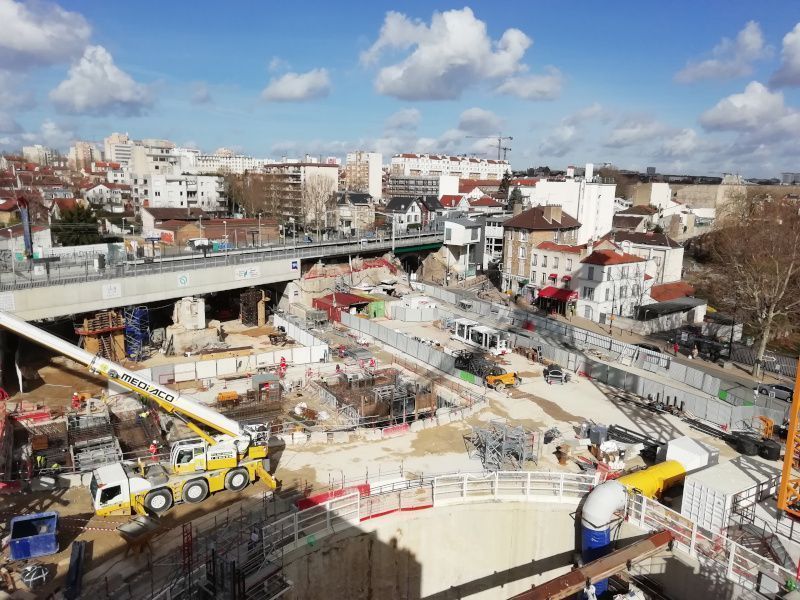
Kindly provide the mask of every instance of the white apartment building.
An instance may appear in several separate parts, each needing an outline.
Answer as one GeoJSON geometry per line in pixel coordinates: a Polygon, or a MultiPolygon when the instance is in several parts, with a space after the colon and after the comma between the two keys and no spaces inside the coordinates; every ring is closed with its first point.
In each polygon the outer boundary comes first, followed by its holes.
{"type": "Polygon", "coordinates": [[[129,166],[131,162],[133,153],[134,143],[129,137],[127,133],[124,134],[115,132],[104,139],[104,149],[103,156],[105,161],[119,163],[124,166],[129,166]]]}
{"type": "Polygon", "coordinates": [[[100,207],[104,210],[115,213],[123,213],[131,199],[131,187],[128,185],[109,183],[99,183],[94,185],[88,186],[83,189],[83,198],[94,207],[100,207]]]}
{"type": "Polygon", "coordinates": [[[90,142],[82,141],[78,141],[68,150],[68,164],[71,169],[76,170],[82,170],[87,168],[93,163],[101,159],[101,154],[97,146],[90,142]]]}
{"type": "Polygon", "coordinates": [[[511,213],[498,213],[484,216],[478,220],[483,223],[483,254],[481,262],[484,270],[488,269],[490,263],[500,263],[502,260],[504,240],[504,222],[511,217],[511,213]]]}
{"type": "Polygon", "coordinates": [[[478,266],[481,242],[481,233],[482,227],[480,223],[464,218],[452,218],[446,220],[444,226],[444,239],[442,250],[448,275],[453,272],[461,279],[476,276],[478,266]]]}
{"type": "Polygon", "coordinates": [[[227,199],[225,195],[224,181],[221,177],[196,175],[175,175],[150,174],[146,175],[134,175],[133,180],[132,192],[135,210],[138,212],[142,207],[161,208],[198,208],[208,212],[223,212],[227,210],[227,199]]]}
{"type": "Polygon", "coordinates": [[[131,155],[130,168],[134,175],[158,174],[163,175],[180,175],[182,171],[181,156],[176,152],[174,143],[167,140],[148,139],[135,142],[131,155]]]}
{"type": "Polygon", "coordinates": [[[221,174],[225,173],[240,174],[259,171],[266,165],[271,163],[271,159],[259,159],[249,156],[234,153],[230,150],[221,148],[210,154],[201,153],[199,150],[187,148],[175,148],[176,153],[181,157],[184,172],[199,174],[221,174]]]}
{"type": "Polygon", "coordinates": [[[356,151],[347,153],[345,167],[345,183],[347,191],[366,192],[376,200],[382,198],[382,153],[356,151]]]}
{"type": "Polygon", "coordinates": [[[493,179],[500,180],[506,172],[510,172],[509,161],[478,158],[478,157],[404,153],[394,155],[391,160],[390,173],[394,175],[417,176],[430,176],[451,175],[463,179],[493,179]]]}
{"type": "Polygon", "coordinates": [[[647,274],[652,277],[655,285],[680,281],[682,276],[684,249],[681,244],[674,240],[664,233],[621,231],[616,231],[609,235],[617,245],[621,246],[624,252],[645,259],[647,263],[647,274]]]}
{"type": "Polygon", "coordinates": [[[561,205],[564,212],[574,216],[581,224],[577,240],[577,244],[584,244],[593,239],[598,239],[611,230],[615,206],[615,194],[616,186],[613,181],[607,183],[594,176],[592,164],[587,164],[584,177],[573,176],[574,170],[569,170],[566,179],[554,180],[545,179],[536,181],[534,185],[519,187],[523,197],[523,202],[526,206],[561,205]]]}
{"type": "Polygon", "coordinates": [[[577,306],[578,315],[596,322],[608,323],[612,316],[633,317],[636,307],[652,303],[649,292],[653,280],[647,276],[647,261],[641,257],[629,254],[609,242],[602,242],[600,249],[588,248],[586,257],[581,260],[575,289],[578,293],[577,306]]]}
{"type": "Polygon", "coordinates": [[[22,151],[24,159],[28,162],[43,165],[48,165],[52,161],[53,153],[52,149],[51,149],[38,144],[30,146],[23,146],[22,151]]]}

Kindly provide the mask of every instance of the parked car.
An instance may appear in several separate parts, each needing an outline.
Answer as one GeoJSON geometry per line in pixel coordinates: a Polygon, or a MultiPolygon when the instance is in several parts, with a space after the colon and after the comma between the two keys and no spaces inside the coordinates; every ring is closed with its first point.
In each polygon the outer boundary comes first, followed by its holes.
{"type": "Polygon", "coordinates": [[[570,374],[557,364],[546,366],[543,373],[546,382],[549,384],[556,382],[562,384],[570,381],[570,374]]]}
{"type": "Polygon", "coordinates": [[[643,349],[658,353],[660,353],[663,351],[657,345],[648,343],[635,343],[633,345],[643,349]]]}
{"type": "Polygon", "coordinates": [[[789,402],[793,401],[792,400],[794,389],[788,386],[780,384],[759,384],[754,390],[760,395],[773,396],[777,399],[789,402]]]}

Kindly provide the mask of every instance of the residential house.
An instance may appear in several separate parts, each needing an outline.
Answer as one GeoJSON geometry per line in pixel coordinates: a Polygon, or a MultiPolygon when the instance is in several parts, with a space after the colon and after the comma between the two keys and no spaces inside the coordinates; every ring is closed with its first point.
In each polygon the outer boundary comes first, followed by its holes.
{"type": "Polygon", "coordinates": [[[131,186],[122,184],[106,183],[88,184],[82,186],[83,198],[94,207],[103,209],[109,212],[120,213],[124,212],[131,204],[132,199],[131,194],[131,186]]]}
{"type": "Polygon", "coordinates": [[[458,193],[467,196],[468,200],[476,200],[485,196],[490,196],[495,197],[500,195],[500,188],[502,181],[499,179],[464,179],[459,181],[458,193]]]}
{"type": "Polygon", "coordinates": [[[18,221],[19,217],[17,201],[14,199],[4,199],[0,201],[0,224],[7,225],[13,221],[18,221]]]}
{"type": "Polygon", "coordinates": [[[391,198],[385,208],[386,212],[390,215],[393,222],[393,230],[397,232],[404,232],[408,230],[409,226],[413,229],[419,229],[422,225],[422,205],[418,198],[414,197],[409,197],[399,196],[391,198]]]}
{"type": "Polygon", "coordinates": [[[468,198],[463,194],[447,194],[440,197],[439,202],[446,211],[461,211],[465,212],[468,211],[470,206],[468,198]]]}
{"type": "Polygon", "coordinates": [[[505,212],[503,213],[481,214],[475,216],[474,220],[482,226],[482,237],[484,242],[482,246],[482,252],[480,252],[479,261],[484,270],[488,269],[490,264],[496,263],[501,269],[502,265],[504,238],[504,223],[513,216],[509,213],[505,212]]]}
{"type": "Polygon", "coordinates": [[[374,228],[375,218],[375,209],[373,196],[367,193],[345,191],[337,194],[336,214],[338,229],[351,234],[355,234],[360,231],[370,230],[374,228]]]}
{"type": "Polygon", "coordinates": [[[63,218],[65,212],[75,211],[79,205],[84,205],[86,204],[73,198],[68,199],[55,199],[51,205],[50,210],[51,218],[55,220],[59,220],[63,218]]]}
{"type": "Polygon", "coordinates": [[[157,227],[166,221],[173,220],[188,222],[192,222],[210,218],[210,214],[205,212],[198,208],[159,208],[145,207],[141,211],[142,230],[144,237],[154,236],[158,236],[157,227]]]}
{"type": "Polygon", "coordinates": [[[625,215],[615,214],[612,221],[612,226],[614,231],[646,232],[647,230],[648,219],[644,216],[634,215],[625,215]]]}
{"type": "Polygon", "coordinates": [[[480,223],[464,218],[447,218],[444,223],[444,240],[442,250],[444,254],[444,259],[449,279],[450,273],[455,273],[458,279],[465,279],[476,275],[479,263],[478,259],[482,241],[481,236],[482,227],[480,223]]]}
{"type": "Polygon", "coordinates": [[[617,212],[615,216],[631,216],[642,217],[646,219],[646,229],[653,229],[658,223],[658,216],[659,210],[653,206],[645,205],[635,205],[627,209],[617,212]]]}
{"type": "Polygon", "coordinates": [[[501,212],[505,209],[503,204],[488,196],[484,196],[478,199],[472,200],[469,203],[469,211],[479,213],[494,213],[501,212]]]}
{"type": "Polygon", "coordinates": [[[681,281],[683,266],[684,249],[681,244],[663,233],[624,231],[614,231],[605,238],[611,239],[627,253],[646,259],[648,263],[647,274],[652,277],[654,285],[681,281]]]}
{"type": "Polygon", "coordinates": [[[427,195],[419,197],[422,214],[422,225],[426,226],[437,218],[444,215],[445,210],[436,195],[427,195]]]}
{"type": "Polygon", "coordinates": [[[614,320],[612,316],[633,317],[638,307],[653,303],[648,293],[652,279],[646,274],[647,262],[644,258],[624,252],[621,248],[608,241],[604,241],[596,248],[587,247],[587,256],[583,257],[577,276],[576,291],[578,292],[577,309],[578,315],[596,322],[607,323],[614,320]]]}
{"type": "Polygon", "coordinates": [[[503,289],[521,293],[529,282],[532,268],[531,262],[534,248],[542,242],[548,241],[560,244],[574,245],[577,241],[577,233],[581,225],[575,218],[564,212],[560,206],[550,205],[546,206],[537,206],[518,213],[504,222],[503,289]]]}
{"type": "Polygon", "coordinates": [[[529,284],[526,289],[535,295],[536,302],[539,307],[548,311],[553,311],[565,315],[573,313],[578,294],[573,280],[580,268],[580,260],[586,256],[587,246],[581,245],[560,244],[549,241],[545,241],[538,244],[533,250],[531,258],[531,268],[529,284]]]}

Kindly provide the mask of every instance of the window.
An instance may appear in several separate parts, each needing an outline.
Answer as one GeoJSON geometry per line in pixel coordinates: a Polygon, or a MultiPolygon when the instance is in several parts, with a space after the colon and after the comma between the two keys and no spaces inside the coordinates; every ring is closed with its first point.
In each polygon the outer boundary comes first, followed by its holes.
{"type": "Polygon", "coordinates": [[[553,257],[553,260],[552,265],[553,269],[558,269],[559,263],[559,258],[557,257],[553,257]]]}
{"type": "Polygon", "coordinates": [[[475,241],[479,239],[480,230],[477,228],[473,228],[471,231],[472,235],[471,237],[472,241],[475,241]]]}
{"type": "Polygon", "coordinates": [[[536,271],[531,271],[531,276],[530,278],[532,282],[535,282],[536,278],[536,271]]]}
{"type": "Polygon", "coordinates": [[[119,485],[104,488],[101,490],[100,499],[100,503],[103,504],[108,502],[121,495],[121,486],[119,485]]]}
{"type": "Polygon", "coordinates": [[[622,285],[620,288],[620,297],[623,298],[627,297],[627,287],[626,285],[622,285]]]}
{"type": "Polygon", "coordinates": [[[605,290],[605,301],[610,301],[611,299],[611,289],[608,287],[606,287],[605,290]]]}
{"type": "Polygon", "coordinates": [[[527,232],[521,231],[519,231],[519,241],[522,242],[527,242],[527,238],[528,236],[527,232]]]}
{"type": "Polygon", "coordinates": [[[537,266],[538,256],[537,254],[532,254],[532,266],[537,266]]]}
{"type": "Polygon", "coordinates": [[[594,280],[594,267],[588,267],[587,279],[592,280],[594,280]]]}
{"type": "Polygon", "coordinates": [[[547,276],[546,272],[542,272],[541,277],[541,282],[543,285],[547,283],[547,276]]]}
{"type": "Polygon", "coordinates": [[[632,296],[637,297],[639,294],[639,288],[638,284],[633,284],[631,290],[631,292],[632,296]]]}
{"type": "Polygon", "coordinates": [[[548,263],[548,259],[547,255],[543,255],[542,262],[542,267],[545,268],[546,268],[548,263]]]}
{"type": "Polygon", "coordinates": [[[446,228],[445,231],[445,241],[450,241],[452,237],[452,228],[446,228]]]}
{"type": "Polygon", "coordinates": [[[526,256],[526,247],[522,246],[520,247],[519,248],[519,257],[520,259],[524,259],[526,256]]]}
{"type": "Polygon", "coordinates": [[[594,299],[594,288],[590,287],[584,287],[583,290],[583,297],[587,300],[593,301],[594,299]]]}
{"type": "Polygon", "coordinates": [[[573,267],[573,263],[572,259],[567,259],[566,262],[566,269],[569,271],[571,271],[573,267]]]}
{"type": "MultiPolygon", "coordinates": [[[[160,191],[157,191],[153,194],[157,197],[161,196],[160,195],[160,191]]],[[[145,192],[146,194],[146,191],[145,192]]]]}

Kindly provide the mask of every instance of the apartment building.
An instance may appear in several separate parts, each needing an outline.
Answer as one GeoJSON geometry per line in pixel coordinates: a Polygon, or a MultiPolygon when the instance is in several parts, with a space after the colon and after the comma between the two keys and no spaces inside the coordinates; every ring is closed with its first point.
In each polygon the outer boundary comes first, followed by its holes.
{"type": "Polygon", "coordinates": [[[370,230],[374,228],[375,220],[375,210],[374,199],[368,193],[350,192],[338,192],[336,205],[337,225],[339,230],[353,234],[359,231],[370,230]]]}
{"type": "Polygon", "coordinates": [[[448,280],[452,273],[460,280],[476,276],[480,263],[481,235],[482,227],[481,223],[465,218],[447,218],[444,224],[444,239],[442,249],[448,280]]]}
{"type": "Polygon", "coordinates": [[[436,196],[440,198],[445,195],[453,195],[458,193],[458,189],[459,179],[454,176],[414,176],[390,174],[388,180],[387,191],[386,196],[436,196]]]}
{"type": "Polygon", "coordinates": [[[316,219],[332,222],[335,217],[335,197],[338,187],[338,165],[318,162],[285,162],[267,164],[261,170],[267,180],[266,186],[277,192],[278,206],[269,207],[276,212],[272,215],[282,224],[288,222],[301,223],[310,223],[316,219]]]}
{"type": "Polygon", "coordinates": [[[54,154],[53,149],[45,147],[39,144],[36,144],[31,146],[23,146],[22,151],[24,159],[28,162],[40,165],[48,165],[52,162],[52,158],[54,154]]]}
{"type": "Polygon", "coordinates": [[[501,179],[505,173],[510,172],[509,161],[486,159],[470,156],[456,156],[429,154],[402,153],[394,155],[391,160],[390,173],[393,175],[430,176],[451,175],[463,179],[501,179]]]}
{"type": "Polygon", "coordinates": [[[612,181],[595,176],[593,164],[586,164],[584,177],[576,176],[574,167],[569,169],[565,178],[532,180],[525,185],[518,185],[526,206],[560,205],[568,214],[573,215],[582,225],[577,237],[577,242],[583,244],[592,239],[597,239],[611,231],[615,207],[616,184],[612,181]]]}
{"type": "Polygon", "coordinates": [[[364,192],[377,199],[382,198],[382,153],[357,151],[347,153],[344,172],[346,189],[350,191],[364,192]]]}
{"type": "Polygon", "coordinates": [[[176,153],[181,157],[183,167],[186,172],[197,174],[242,174],[248,172],[259,172],[264,166],[274,161],[267,159],[260,159],[245,155],[237,154],[226,148],[221,148],[210,154],[203,153],[198,150],[189,148],[175,148],[176,153]]]}
{"type": "Polygon", "coordinates": [[[161,175],[180,175],[183,171],[181,157],[176,150],[175,144],[167,140],[153,139],[145,139],[135,142],[131,154],[130,167],[133,174],[138,175],[156,174],[161,175]]]}
{"type": "Polygon", "coordinates": [[[532,265],[531,263],[535,248],[542,242],[552,242],[558,244],[573,245],[577,244],[577,235],[581,225],[575,218],[563,211],[560,206],[549,205],[547,206],[537,206],[520,212],[504,222],[503,289],[516,293],[521,293],[531,280],[532,265]]]}
{"type": "Polygon", "coordinates": [[[132,192],[134,208],[137,213],[144,207],[159,208],[197,208],[207,212],[226,212],[228,207],[223,178],[214,176],[149,174],[141,176],[133,176],[132,192]]]}
{"type": "Polygon", "coordinates": [[[96,145],[90,142],[82,141],[77,141],[70,148],[68,152],[68,165],[70,169],[79,171],[84,169],[88,169],[91,164],[101,160],[101,154],[96,145]]]}
{"type": "Polygon", "coordinates": [[[103,157],[105,161],[119,163],[124,166],[130,166],[132,158],[134,143],[129,137],[127,133],[124,134],[115,132],[104,139],[104,146],[103,157]]]}
{"type": "Polygon", "coordinates": [[[663,233],[626,231],[616,231],[606,236],[622,248],[625,252],[647,260],[647,273],[656,285],[680,281],[682,276],[684,249],[681,244],[663,233]]]}
{"type": "Polygon", "coordinates": [[[131,185],[108,183],[96,183],[98,184],[88,185],[82,189],[83,197],[92,207],[115,213],[123,213],[129,206],[132,200],[131,185]]]}

